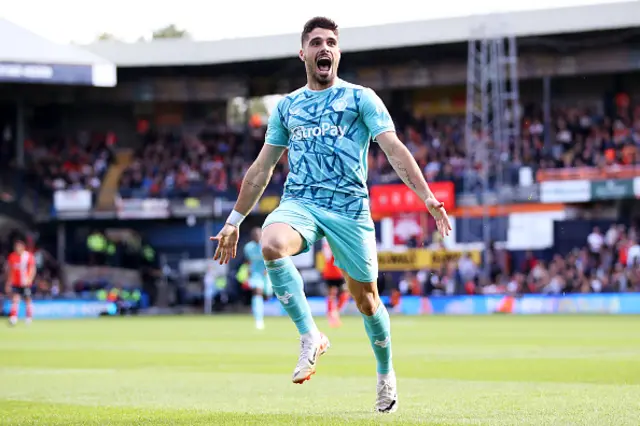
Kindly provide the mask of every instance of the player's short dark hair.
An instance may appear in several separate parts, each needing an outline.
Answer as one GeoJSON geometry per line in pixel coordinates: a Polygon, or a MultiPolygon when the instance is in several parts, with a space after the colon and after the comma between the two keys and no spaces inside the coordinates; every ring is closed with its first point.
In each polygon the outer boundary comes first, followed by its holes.
{"type": "Polygon", "coordinates": [[[307,40],[308,36],[314,29],[318,28],[330,30],[337,36],[339,35],[338,26],[334,21],[326,17],[314,17],[307,21],[304,26],[301,36],[301,45],[307,40]]]}

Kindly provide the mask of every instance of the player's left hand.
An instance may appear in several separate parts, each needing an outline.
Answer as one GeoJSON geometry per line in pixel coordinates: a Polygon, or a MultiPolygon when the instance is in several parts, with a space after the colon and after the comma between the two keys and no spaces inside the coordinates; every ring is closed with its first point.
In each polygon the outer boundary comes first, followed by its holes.
{"type": "Polygon", "coordinates": [[[220,232],[214,237],[210,237],[210,240],[219,242],[218,243],[213,259],[219,261],[220,264],[227,264],[231,258],[235,258],[236,256],[237,245],[239,237],[239,230],[236,226],[226,223],[220,232]]]}
{"type": "Polygon", "coordinates": [[[430,198],[425,202],[430,214],[435,218],[437,228],[441,235],[444,237],[448,236],[452,228],[446,211],[443,204],[434,198],[430,198]]]}

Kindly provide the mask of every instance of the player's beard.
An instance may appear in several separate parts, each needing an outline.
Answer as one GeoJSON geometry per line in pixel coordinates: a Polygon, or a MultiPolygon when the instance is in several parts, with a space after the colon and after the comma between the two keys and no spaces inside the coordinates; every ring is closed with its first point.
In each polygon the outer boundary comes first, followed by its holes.
{"type": "Polygon", "coordinates": [[[333,69],[333,68],[326,74],[322,73],[317,70],[314,74],[314,78],[319,85],[325,86],[329,85],[334,79],[335,77],[335,73],[333,69]]]}

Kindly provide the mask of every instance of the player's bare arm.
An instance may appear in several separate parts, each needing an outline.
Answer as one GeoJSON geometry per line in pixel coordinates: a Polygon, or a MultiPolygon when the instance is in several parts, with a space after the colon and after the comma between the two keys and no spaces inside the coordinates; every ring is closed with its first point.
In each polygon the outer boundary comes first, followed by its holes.
{"type": "Polygon", "coordinates": [[[238,198],[234,208],[233,209],[246,216],[254,207],[262,195],[272,176],[275,167],[284,152],[285,148],[283,147],[265,144],[254,162],[249,168],[243,180],[238,198]]]}
{"type": "Polygon", "coordinates": [[[261,150],[257,158],[247,171],[242,183],[239,195],[232,214],[223,228],[216,236],[209,239],[218,241],[218,245],[213,259],[223,264],[228,263],[231,258],[235,258],[237,251],[237,244],[239,236],[239,225],[241,221],[254,207],[262,195],[272,176],[274,168],[282,156],[286,148],[284,147],[265,144],[261,150]],[[234,213],[238,213],[234,217],[234,213]]]}
{"type": "Polygon", "coordinates": [[[452,228],[443,204],[437,200],[425,179],[421,170],[412,154],[400,140],[395,132],[390,131],[380,134],[375,138],[381,148],[385,153],[390,163],[403,182],[417,194],[425,203],[431,215],[435,218],[437,227],[442,236],[448,236],[452,228]]]}

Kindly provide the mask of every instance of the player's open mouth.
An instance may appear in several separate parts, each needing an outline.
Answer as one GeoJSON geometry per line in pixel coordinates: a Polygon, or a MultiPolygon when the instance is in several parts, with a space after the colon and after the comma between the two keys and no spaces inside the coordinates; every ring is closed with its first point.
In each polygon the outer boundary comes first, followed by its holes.
{"type": "Polygon", "coordinates": [[[325,56],[318,58],[316,63],[317,67],[318,70],[322,72],[329,72],[331,68],[332,62],[331,58],[326,56],[325,56]]]}

